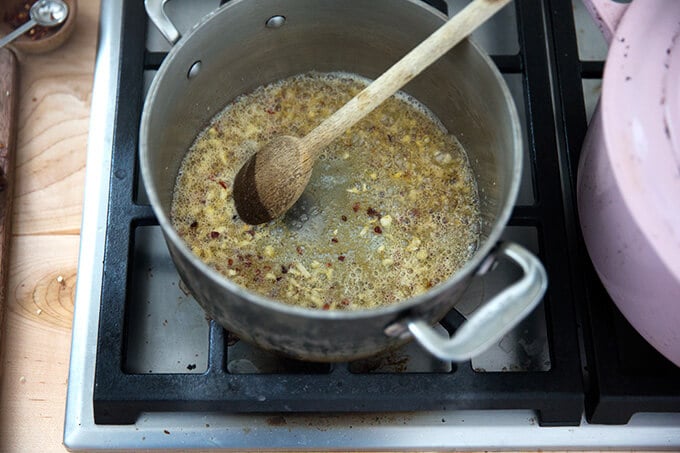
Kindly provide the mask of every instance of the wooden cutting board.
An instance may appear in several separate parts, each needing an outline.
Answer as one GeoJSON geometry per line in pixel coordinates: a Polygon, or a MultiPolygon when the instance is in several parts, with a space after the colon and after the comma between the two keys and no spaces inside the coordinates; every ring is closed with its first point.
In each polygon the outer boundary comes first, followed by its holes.
{"type": "Polygon", "coordinates": [[[9,272],[8,260],[9,256],[9,246],[11,235],[11,220],[13,193],[14,167],[14,159],[16,152],[16,142],[18,99],[18,65],[17,60],[13,52],[6,48],[0,48],[0,55],[0,343],[2,340],[4,311],[7,292],[7,279],[9,272]]]}

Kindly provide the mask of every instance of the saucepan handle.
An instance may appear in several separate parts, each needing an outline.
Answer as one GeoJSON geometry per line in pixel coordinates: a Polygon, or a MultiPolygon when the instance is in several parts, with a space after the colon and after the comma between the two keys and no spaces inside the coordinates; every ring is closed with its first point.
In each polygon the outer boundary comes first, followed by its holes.
{"type": "Polygon", "coordinates": [[[427,350],[440,359],[454,361],[465,361],[477,355],[496,343],[531,312],[541,300],[547,288],[547,275],[541,262],[530,252],[523,247],[513,243],[501,243],[495,253],[495,258],[506,257],[515,262],[523,270],[523,276],[517,281],[490,300],[470,316],[464,324],[450,338],[437,332],[425,320],[410,320],[406,322],[407,328],[419,343],[427,350]]]}
{"type": "Polygon", "coordinates": [[[174,24],[169,18],[165,12],[164,7],[168,0],[144,0],[146,11],[150,19],[169,43],[173,45],[181,38],[181,34],[174,24]]]}

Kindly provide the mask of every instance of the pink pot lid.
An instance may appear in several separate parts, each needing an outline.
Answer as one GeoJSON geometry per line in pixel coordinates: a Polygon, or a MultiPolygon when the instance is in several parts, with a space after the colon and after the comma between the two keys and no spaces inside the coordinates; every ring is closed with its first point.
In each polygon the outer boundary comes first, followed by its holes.
{"type": "Polygon", "coordinates": [[[611,41],[604,74],[601,110],[606,147],[617,183],[636,222],[661,259],[673,274],[680,280],[680,0],[645,0],[632,2],[623,16],[611,41]]]}

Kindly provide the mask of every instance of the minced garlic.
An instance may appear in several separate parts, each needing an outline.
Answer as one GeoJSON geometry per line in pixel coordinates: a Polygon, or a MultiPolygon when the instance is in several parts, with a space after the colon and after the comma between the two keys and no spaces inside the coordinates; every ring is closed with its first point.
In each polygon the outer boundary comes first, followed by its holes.
{"type": "Polygon", "coordinates": [[[235,173],[252,153],[276,135],[304,136],[361,90],[369,82],[354,75],[308,73],[260,88],[228,105],[199,136],[184,159],[177,179],[171,212],[172,224],[197,256],[235,282],[265,296],[290,304],[319,309],[362,309],[387,304],[421,293],[452,276],[469,258],[477,246],[480,219],[475,182],[462,147],[420,103],[403,94],[392,97],[321,152],[303,199],[285,217],[261,226],[244,225],[235,211],[231,188],[235,173]]]}

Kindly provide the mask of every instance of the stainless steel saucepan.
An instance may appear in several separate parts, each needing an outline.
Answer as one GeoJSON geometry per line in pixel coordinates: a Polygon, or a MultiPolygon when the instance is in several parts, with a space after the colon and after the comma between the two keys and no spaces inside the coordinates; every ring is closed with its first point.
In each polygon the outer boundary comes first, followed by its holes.
{"type": "Polygon", "coordinates": [[[173,189],[180,162],[197,135],[224,106],[237,96],[277,79],[314,70],[321,72],[347,71],[373,79],[445,22],[446,17],[420,0],[233,0],[210,14],[182,38],[163,11],[164,0],[146,0],[147,12],[173,46],[154,79],[146,99],[141,123],[140,156],[142,175],[151,202],[180,275],[207,314],[246,341],[300,359],[320,361],[342,361],[367,356],[403,344],[412,336],[434,355],[447,360],[467,360],[498,340],[533,309],[545,292],[548,280],[540,261],[517,244],[498,242],[515,202],[521,174],[522,139],[517,112],[504,81],[490,59],[473,42],[463,42],[408,85],[405,90],[430,108],[465,147],[478,183],[483,221],[479,249],[460,271],[424,294],[381,308],[352,311],[320,311],[290,306],[261,296],[232,283],[193,254],[172,227],[169,217],[173,189]],[[450,338],[441,336],[430,327],[454,307],[472,279],[490,269],[493,262],[499,258],[509,258],[522,268],[524,276],[480,308],[450,338]]]}

